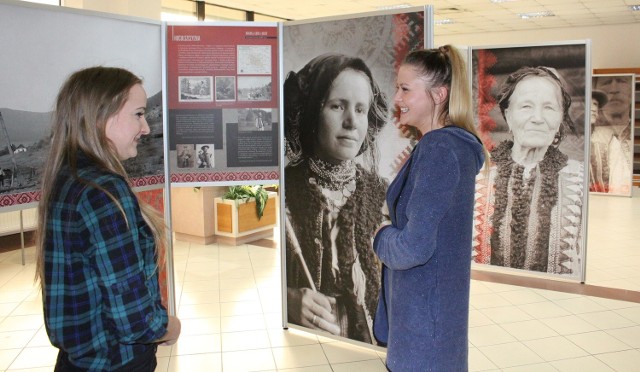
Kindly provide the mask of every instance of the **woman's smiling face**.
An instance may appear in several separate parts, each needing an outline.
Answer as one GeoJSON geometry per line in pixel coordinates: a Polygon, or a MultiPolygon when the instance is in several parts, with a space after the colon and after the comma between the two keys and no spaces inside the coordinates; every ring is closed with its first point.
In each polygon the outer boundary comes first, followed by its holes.
{"type": "Polygon", "coordinates": [[[424,79],[419,76],[415,67],[406,64],[399,67],[396,85],[396,92],[394,98],[394,102],[399,112],[399,124],[406,125],[416,128],[424,135],[433,128],[435,117],[435,102],[429,91],[424,79]]]}
{"type": "Polygon", "coordinates": [[[317,135],[314,147],[316,156],[322,160],[335,164],[344,161],[354,159],[358,154],[366,137],[369,123],[368,115],[372,99],[372,92],[369,78],[362,72],[351,69],[346,69],[339,74],[333,82],[328,95],[321,109],[317,135]]]}
{"type": "Polygon", "coordinates": [[[150,129],[147,123],[144,115],[146,110],[147,99],[146,92],[140,84],[136,84],[130,89],[127,100],[119,111],[115,115],[108,119],[105,130],[106,136],[114,146],[120,161],[135,157],[137,154],[137,146],[141,137],[150,133],[150,129]]]}

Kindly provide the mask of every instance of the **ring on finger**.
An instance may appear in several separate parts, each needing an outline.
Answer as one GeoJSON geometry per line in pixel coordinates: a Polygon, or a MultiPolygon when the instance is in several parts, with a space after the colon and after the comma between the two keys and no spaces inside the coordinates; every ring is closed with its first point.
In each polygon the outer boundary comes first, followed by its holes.
{"type": "Polygon", "coordinates": [[[314,314],[312,320],[312,324],[317,325],[316,323],[317,319],[317,315],[314,314]]]}

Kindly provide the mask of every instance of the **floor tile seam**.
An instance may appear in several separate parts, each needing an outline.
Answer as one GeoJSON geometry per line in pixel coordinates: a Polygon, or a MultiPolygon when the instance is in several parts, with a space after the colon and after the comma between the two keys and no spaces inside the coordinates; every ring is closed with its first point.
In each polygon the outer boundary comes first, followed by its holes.
{"type": "Polygon", "coordinates": [[[538,314],[538,311],[533,311],[536,309],[528,309],[530,310],[520,308],[520,310],[526,313],[534,318],[539,320],[546,319],[561,317],[566,316],[575,316],[575,314],[573,314],[561,308],[561,310],[567,312],[563,314],[550,314],[552,315],[544,314],[538,314]]]}
{"type": "MultiPolygon", "coordinates": [[[[5,296],[7,292],[15,293],[19,293],[22,295],[21,296],[20,300],[16,301],[12,301],[2,302],[1,298],[0,300],[0,304],[12,303],[19,302],[17,303],[21,303],[24,301],[34,292],[35,288],[31,288],[27,290],[21,289],[23,290],[11,290],[4,292],[5,296]]],[[[2,292],[1,289],[0,287],[0,292],[2,292]]]]}
{"type": "MultiPolygon", "coordinates": [[[[634,322],[635,324],[640,326],[640,323],[634,319],[628,316],[623,313],[621,313],[615,310],[624,310],[629,308],[624,308],[626,309],[615,309],[611,311],[613,311],[617,314],[621,316],[630,321],[634,322]]],[[[638,311],[640,314],[640,309],[638,311]]]]}
{"type": "MultiPolygon", "coordinates": [[[[554,337],[562,336],[564,336],[554,329],[543,323],[542,324],[546,327],[548,328],[556,334],[549,336],[545,336],[537,337],[532,339],[522,340],[512,333],[507,329],[501,326],[499,327],[501,328],[506,332],[512,336],[517,340],[521,342],[537,340],[541,340],[554,337]]],[[[511,324],[516,324],[514,323],[508,323],[511,324]]]]}
{"type": "MultiPolygon", "coordinates": [[[[33,331],[33,333],[29,339],[22,348],[27,348],[29,344],[30,343],[34,340],[38,333],[44,326],[44,323],[42,326],[37,329],[33,330],[29,329],[30,330],[14,331],[6,331],[9,332],[18,332],[29,331],[33,331]]],[[[33,346],[36,347],[44,347],[42,346],[33,346]]],[[[6,333],[4,332],[0,332],[0,336],[2,333],[6,333]]],[[[0,347],[0,350],[7,350],[5,349],[1,349],[0,347]]],[[[8,349],[12,349],[14,348],[10,348],[8,349]]]]}
{"type": "Polygon", "coordinates": [[[604,355],[618,353],[616,350],[616,352],[612,352],[599,354],[593,354],[592,356],[605,365],[610,368],[614,371],[618,371],[615,366],[610,364],[610,362],[606,362],[608,361],[599,357],[604,355]]]}
{"type": "MultiPolygon", "coordinates": [[[[524,306],[533,305],[531,304],[522,304],[518,305],[514,304],[510,304],[510,305],[499,306],[489,307],[484,307],[475,309],[475,310],[480,311],[484,314],[483,310],[486,311],[490,311],[494,310],[499,309],[505,310],[509,308],[513,308],[519,311],[525,312],[524,311],[524,310],[520,308],[520,306],[524,306]]],[[[543,302],[538,302],[540,303],[544,303],[549,301],[545,301],[543,302]]],[[[537,303],[532,303],[535,304],[537,303]]]]}
{"type": "Polygon", "coordinates": [[[237,349],[224,350],[224,345],[221,346],[222,350],[222,353],[242,352],[264,350],[270,350],[272,353],[272,348],[271,346],[267,347],[251,347],[247,348],[237,349]]]}
{"type": "MultiPolygon", "coordinates": [[[[187,335],[190,336],[206,336],[208,335],[217,336],[219,344],[222,345],[222,339],[221,332],[217,332],[219,333],[211,333],[192,335],[187,335]]],[[[170,352],[170,356],[173,356],[174,349],[177,347],[177,344],[173,344],[170,352]]],[[[197,353],[200,354],[210,354],[208,353],[197,353]]],[[[180,339],[178,339],[178,344],[180,341],[180,339]]],[[[222,353],[222,352],[223,351],[219,352],[222,353]]]]}
{"type": "MultiPolygon", "coordinates": [[[[517,342],[523,343],[526,340],[520,340],[517,336],[513,334],[507,329],[502,326],[502,324],[494,324],[501,330],[506,333],[510,336],[514,338],[514,339],[516,343],[517,342]]],[[[560,334],[552,328],[548,326],[546,326],[552,329],[557,335],[538,338],[535,340],[537,340],[548,338],[559,337],[563,337],[565,336],[560,334]]],[[[500,344],[504,344],[514,342],[514,341],[509,341],[511,342],[497,343],[496,345],[500,344]]],[[[517,323],[515,322],[513,323],[508,323],[511,324],[517,323]]]]}
{"type": "MultiPolygon", "coordinates": [[[[249,256],[251,263],[251,270],[254,283],[256,283],[256,290],[258,297],[258,301],[260,305],[260,309],[262,313],[263,317],[263,321],[265,322],[265,325],[267,325],[268,321],[265,315],[265,304],[263,304],[263,300],[261,294],[260,288],[258,286],[258,280],[256,277],[255,272],[255,268],[253,264],[253,258],[252,260],[250,253],[249,256]]],[[[282,290],[282,287],[279,289],[282,290]]]]}
{"type": "Polygon", "coordinates": [[[223,286],[219,286],[220,291],[235,291],[254,290],[258,291],[258,287],[256,286],[240,286],[233,288],[229,288],[229,287],[225,285],[223,286]]]}
{"type": "Polygon", "coordinates": [[[499,322],[493,321],[493,324],[501,326],[503,325],[507,325],[519,323],[529,321],[538,320],[540,320],[532,317],[529,319],[522,319],[511,321],[501,321],[499,322]]]}
{"type": "Polygon", "coordinates": [[[636,309],[640,309],[640,303],[634,302],[614,300],[606,298],[594,297],[597,298],[593,301],[602,306],[607,310],[613,311],[620,310],[636,309]],[[611,301],[614,303],[608,303],[605,301],[611,301]]]}
{"type": "MultiPolygon", "coordinates": [[[[616,340],[621,342],[624,346],[624,348],[611,351],[611,350],[607,351],[603,351],[599,352],[591,351],[586,350],[584,347],[580,347],[584,350],[590,355],[594,356],[599,355],[625,351],[634,350],[639,350],[621,341],[616,338],[616,340]]],[[[609,336],[613,337],[613,336],[606,334],[609,336]]],[[[571,336],[575,336],[573,335],[568,335],[571,336]]]]}
{"type": "Polygon", "coordinates": [[[327,365],[333,370],[330,362],[324,350],[321,346],[321,342],[317,344],[306,345],[284,346],[275,346],[270,347],[272,356],[274,361],[274,365],[276,366],[276,370],[280,370],[295,369],[306,368],[310,367],[327,365]],[[319,345],[323,353],[326,363],[319,364],[315,364],[293,367],[279,368],[279,367],[275,353],[275,350],[278,349],[292,348],[299,347],[311,346],[314,345],[319,345]]]}
{"type": "Polygon", "coordinates": [[[24,349],[24,348],[19,352],[15,355],[15,356],[11,361],[11,362],[7,364],[8,366],[8,367],[5,371],[11,370],[11,366],[17,361],[21,354],[24,349]]]}
{"type": "MultiPolygon", "coordinates": [[[[551,359],[547,360],[543,355],[537,353],[533,350],[530,350],[534,353],[545,363],[549,364],[555,362],[571,360],[573,359],[585,357],[592,356],[590,353],[581,348],[579,349],[583,351],[584,351],[584,355],[577,356],[565,357],[557,359],[551,359]]],[[[532,365],[537,364],[539,363],[531,363],[526,365],[532,365]]]]}
{"type": "Polygon", "coordinates": [[[623,289],[602,287],[570,281],[533,277],[525,277],[514,274],[472,269],[472,279],[490,283],[494,283],[517,287],[526,288],[548,290],[571,294],[577,294],[585,296],[607,298],[631,302],[640,302],[640,291],[636,291],[623,289]]]}
{"type": "Polygon", "coordinates": [[[611,351],[595,352],[591,352],[590,355],[594,356],[610,354],[623,352],[632,351],[636,351],[640,352],[639,348],[629,347],[628,348],[617,350],[611,351]]]}
{"type": "MultiPolygon", "coordinates": [[[[272,349],[270,353],[272,359],[273,365],[274,366],[276,371],[278,370],[278,368],[275,357],[273,354],[273,353],[272,349]]],[[[221,367],[223,372],[227,372],[225,371],[224,360],[224,353],[222,353],[221,359],[222,367],[221,367]]],[[[268,368],[265,369],[251,370],[253,372],[266,371],[270,371],[274,369],[268,368]]]]}
{"type": "Polygon", "coordinates": [[[522,342],[516,339],[516,338],[509,334],[510,337],[513,337],[513,340],[506,341],[502,342],[490,343],[491,344],[478,345],[474,344],[471,340],[468,341],[469,345],[467,346],[472,347],[479,349],[480,348],[497,346],[510,344],[515,343],[522,343],[522,342]]]}
{"type": "MultiPolygon", "coordinates": [[[[492,364],[498,368],[498,371],[502,371],[506,369],[509,369],[530,366],[534,366],[538,365],[543,364],[547,365],[555,369],[550,363],[553,362],[546,360],[536,352],[532,350],[527,347],[531,353],[537,357],[541,359],[536,362],[526,363],[519,361],[515,362],[518,364],[509,365],[504,367],[499,367],[497,362],[485,355],[485,356],[492,364]]],[[[522,345],[525,346],[527,345],[522,345]]]]}
{"type": "Polygon", "coordinates": [[[510,298],[502,294],[506,292],[501,292],[503,293],[499,294],[501,298],[502,298],[514,306],[519,305],[525,305],[538,303],[547,302],[549,301],[549,299],[544,297],[544,296],[536,294],[536,295],[540,297],[540,299],[530,299],[530,301],[523,302],[513,298],[510,298]]]}
{"type": "Polygon", "coordinates": [[[577,316],[590,314],[594,314],[604,312],[610,312],[613,310],[609,310],[605,308],[602,309],[586,310],[578,312],[574,309],[573,310],[569,307],[565,307],[556,303],[559,306],[570,313],[573,316],[577,316]]]}
{"type": "MultiPolygon", "coordinates": [[[[592,320],[591,321],[587,318],[581,316],[579,315],[584,315],[593,314],[595,313],[585,313],[581,314],[577,314],[573,316],[575,316],[600,330],[607,330],[611,329],[626,328],[630,326],[624,326],[614,327],[604,328],[597,324],[592,320]]],[[[621,314],[619,314],[614,311],[611,311],[615,314],[631,322],[636,326],[640,326],[640,324],[639,324],[633,320],[625,317],[621,314]]]]}
{"type": "Polygon", "coordinates": [[[484,352],[480,348],[485,348],[502,345],[511,344],[520,344],[528,350],[539,358],[544,363],[550,363],[541,356],[529,347],[522,342],[517,341],[513,342],[496,344],[494,345],[486,345],[476,349],[482,354],[493,364],[500,370],[502,370],[505,368],[511,368],[532,365],[540,364],[542,362],[537,362],[527,363],[512,365],[505,367],[500,367],[497,362],[484,352]]]}
{"type": "Polygon", "coordinates": [[[329,365],[332,371],[334,371],[334,366],[348,366],[349,364],[353,364],[365,362],[373,361],[377,360],[381,362],[383,366],[387,367],[386,366],[384,362],[384,360],[379,357],[376,357],[378,358],[357,361],[343,362],[329,363],[329,365]]]}
{"type": "MultiPolygon", "coordinates": [[[[332,344],[331,343],[327,343],[323,344],[321,342],[320,346],[324,352],[325,356],[331,365],[336,364],[343,364],[348,363],[363,362],[369,360],[373,360],[380,359],[380,356],[372,349],[367,349],[366,346],[363,346],[366,350],[374,352],[375,355],[369,358],[357,360],[353,360],[349,362],[342,362],[332,363],[327,354],[327,349],[326,351],[325,346],[328,347],[332,344]]],[[[335,347],[342,348],[343,348],[343,345],[338,345],[335,347]]],[[[364,357],[364,354],[360,356],[364,357]]]]}
{"type": "Polygon", "coordinates": [[[563,335],[562,336],[566,337],[585,336],[592,333],[606,333],[606,330],[598,329],[594,330],[582,332],[572,333],[571,334],[563,335]]]}
{"type": "MultiPolygon", "coordinates": [[[[613,331],[611,330],[603,330],[605,333],[619,341],[628,346],[634,349],[640,349],[640,346],[637,347],[628,343],[623,340],[618,336],[607,331],[613,331]]],[[[617,330],[626,329],[624,328],[617,328],[619,329],[614,329],[617,330]]],[[[632,328],[634,327],[630,327],[628,328],[632,328]]]]}
{"type": "MultiPolygon", "coordinates": [[[[178,313],[179,308],[181,304],[182,297],[184,294],[184,285],[187,272],[186,267],[182,273],[182,277],[180,280],[176,280],[176,275],[177,269],[176,271],[174,267],[172,278],[173,277],[174,288],[174,298],[175,312],[178,313]],[[176,283],[180,283],[180,288],[177,288],[176,283]],[[175,295],[179,293],[179,296],[175,296],[175,295]]],[[[188,256],[190,252],[190,244],[189,246],[189,251],[187,255],[187,259],[188,261],[188,256]]],[[[169,280],[169,278],[166,279],[169,280]]]]}
{"type": "Polygon", "coordinates": [[[9,317],[13,315],[10,314],[12,313],[16,310],[20,303],[18,302],[11,302],[7,303],[0,303],[0,305],[15,304],[11,310],[7,315],[1,316],[0,317],[0,326],[1,326],[4,320],[9,317]]]}
{"type": "MultiPolygon", "coordinates": [[[[26,328],[12,329],[8,331],[8,332],[15,331],[24,331],[39,330],[39,326],[38,328],[26,328]]],[[[2,330],[0,329],[1,332],[7,332],[7,331],[2,330]]],[[[0,328],[2,324],[0,322],[0,328]]]]}
{"type": "MultiPolygon", "coordinates": [[[[563,335],[557,335],[559,336],[547,337],[550,338],[556,338],[560,337],[571,344],[584,352],[585,352],[586,355],[591,355],[591,353],[590,352],[563,335]]],[[[522,343],[529,342],[538,341],[540,340],[531,340],[527,341],[523,341],[522,343]]],[[[571,359],[569,358],[564,358],[567,359],[571,359]]],[[[524,346],[529,346],[527,345],[526,345],[524,346]]]]}

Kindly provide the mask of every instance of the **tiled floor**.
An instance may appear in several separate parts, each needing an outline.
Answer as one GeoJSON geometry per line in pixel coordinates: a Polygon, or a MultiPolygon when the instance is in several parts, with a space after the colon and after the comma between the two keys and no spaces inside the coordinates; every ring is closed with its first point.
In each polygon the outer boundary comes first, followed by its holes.
{"type": "Polygon", "coordinates": [[[632,198],[624,197],[614,197],[603,195],[591,195],[589,199],[589,209],[587,245],[587,275],[586,282],[590,284],[613,288],[619,288],[640,291],[640,187],[633,187],[634,194],[632,198]]]}
{"type": "MultiPolygon", "coordinates": [[[[158,371],[385,371],[383,349],[374,350],[291,329],[282,330],[280,259],[278,249],[257,245],[230,246],[215,244],[206,246],[177,242],[174,246],[177,309],[183,325],[180,341],[172,347],[161,347],[158,352],[158,371]]],[[[470,318],[470,371],[640,371],[640,303],[477,280],[472,280],[470,318]]],[[[32,247],[26,249],[26,266],[21,265],[20,250],[0,253],[0,371],[51,371],[57,351],[50,346],[43,328],[40,297],[33,284],[34,256],[32,247]]],[[[640,194],[637,189],[633,199],[592,195],[590,205],[587,283],[640,291],[640,249],[637,243],[640,239],[640,194]]]]}

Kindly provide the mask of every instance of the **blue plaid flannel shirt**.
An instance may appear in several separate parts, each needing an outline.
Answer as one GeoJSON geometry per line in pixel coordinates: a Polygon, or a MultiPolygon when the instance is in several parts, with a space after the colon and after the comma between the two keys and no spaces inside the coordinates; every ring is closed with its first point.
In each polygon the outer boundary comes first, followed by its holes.
{"type": "Polygon", "coordinates": [[[143,218],[136,197],[123,177],[98,169],[82,157],[78,167],[78,176],[102,187],[119,201],[128,221],[128,226],[120,209],[103,191],[78,180],[67,170],[60,173],[48,210],[48,222],[46,226],[45,255],[44,313],[46,329],[52,344],[68,353],[70,361],[77,366],[92,371],[111,371],[121,367],[143,352],[167,332],[168,313],[161,303],[154,243],[151,231],[143,218]]]}

